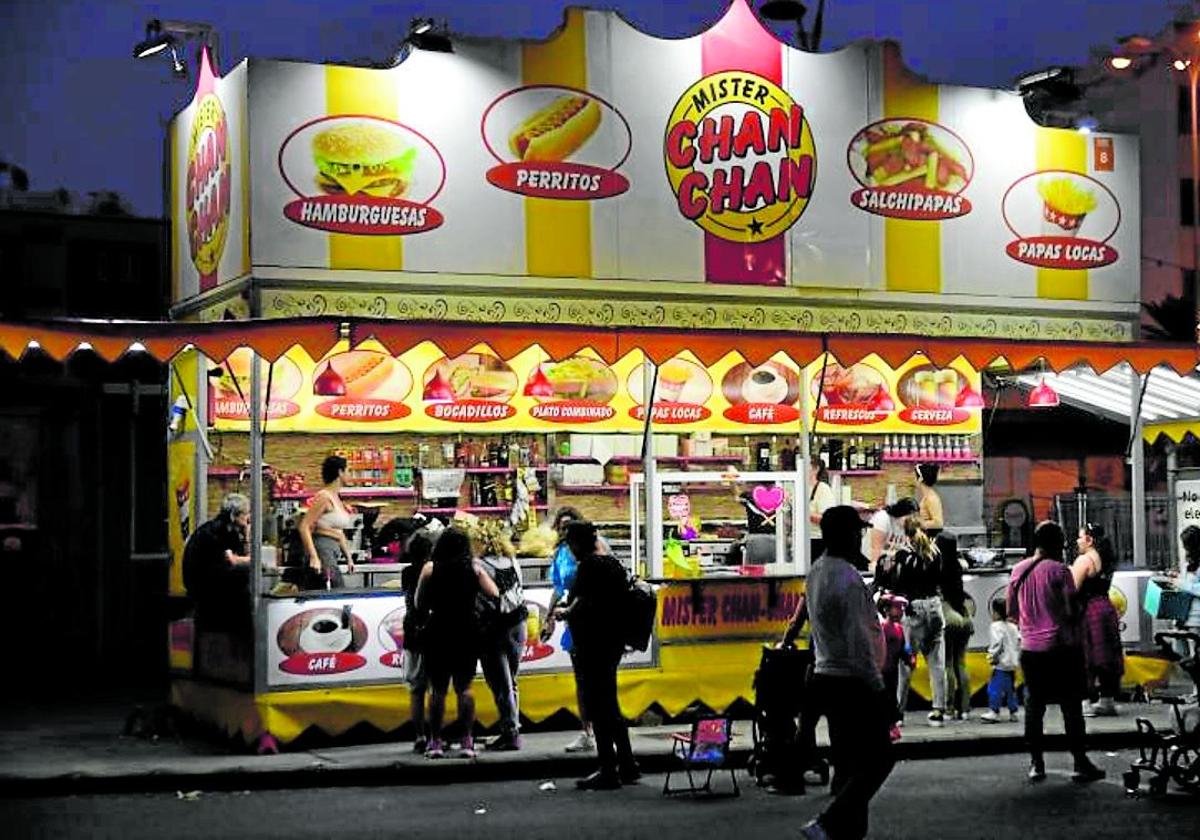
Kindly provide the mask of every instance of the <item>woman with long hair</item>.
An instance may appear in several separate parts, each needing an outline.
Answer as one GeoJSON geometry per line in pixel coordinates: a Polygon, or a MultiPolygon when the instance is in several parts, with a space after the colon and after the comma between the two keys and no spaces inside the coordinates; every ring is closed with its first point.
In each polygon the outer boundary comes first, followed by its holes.
{"type": "MultiPolygon", "coordinates": [[[[929,725],[935,727],[943,726],[947,691],[945,637],[945,625],[940,588],[943,573],[940,550],[920,526],[919,518],[914,513],[903,520],[903,541],[892,556],[885,554],[876,569],[875,588],[905,597],[910,605],[904,619],[904,627],[911,651],[925,657],[931,680],[932,710],[928,716],[929,725]]],[[[902,661],[896,702],[902,717],[905,711],[912,668],[902,661]]]]}
{"type": "Polygon", "coordinates": [[[964,564],[959,557],[957,539],[951,534],[943,531],[934,541],[942,561],[942,577],[940,585],[943,602],[943,615],[945,622],[945,636],[948,709],[955,720],[966,720],[970,717],[971,693],[966,658],[969,641],[975,630],[963,583],[964,564]]]}
{"type": "Polygon", "coordinates": [[[434,546],[430,563],[426,563],[418,579],[415,602],[417,609],[428,610],[424,656],[429,689],[429,719],[431,736],[425,755],[430,758],[445,757],[445,744],[442,735],[446,693],[452,682],[458,699],[458,724],[462,734],[462,757],[475,758],[473,735],[475,704],[470,688],[476,671],[478,634],[475,610],[476,597],[480,591],[493,598],[499,597],[498,589],[479,562],[473,559],[470,537],[460,528],[452,527],[442,532],[434,546]]]}
{"type": "Polygon", "coordinates": [[[1083,707],[1084,716],[1111,716],[1118,714],[1115,701],[1124,669],[1123,651],[1120,634],[1119,617],[1109,597],[1117,560],[1112,544],[1101,526],[1088,522],[1079,529],[1076,545],[1079,552],[1071,567],[1080,605],[1082,637],[1088,680],[1088,698],[1083,707]]]}
{"type": "MultiPolygon", "coordinates": [[[[809,472],[809,479],[811,487],[809,503],[809,519],[812,524],[819,526],[822,514],[836,503],[833,490],[830,484],[828,471],[823,462],[817,456],[810,459],[809,472]]],[[[820,556],[824,549],[824,542],[817,536],[812,536],[810,543],[810,563],[820,556]]],[[[810,529],[815,534],[819,534],[819,529],[810,529]]]]}
{"type": "Polygon", "coordinates": [[[516,751],[521,747],[519,703],[517,676],[526,641],[528,609],[524,600],[521,567],[511,540],[497,520],[484,520],[471,532],[472,546],[478,560],[501,594],[494,622],[482,628],[479,655],[484,677],[494,698],[499,716],[499,736],[487,744],[488,751],[516,751]]]}

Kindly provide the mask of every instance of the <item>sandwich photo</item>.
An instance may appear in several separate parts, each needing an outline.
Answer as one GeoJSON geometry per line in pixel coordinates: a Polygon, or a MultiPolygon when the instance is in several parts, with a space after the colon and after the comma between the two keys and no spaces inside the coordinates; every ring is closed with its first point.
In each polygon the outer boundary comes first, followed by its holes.
{"type": "Polygon", "coordinates": [[[570,94],[558,97],[517,126],[508,139],[510,151],[521,161],[562,162],[580,149],[592,136],[600,125],[602,116],[601,109],[595,100],[583,95],[570,94]]]}
{"type": "Polygon", "coordinates": [[[316,185],[323,193],[333,195],[367,195],[375,197],[398,198],[404,196],[411,184],[418,150],[407,143],[400,134],[379,123],[362,121],[342,123],[319,132],[312,138],[312,153],[317,172],[316,185]]]}

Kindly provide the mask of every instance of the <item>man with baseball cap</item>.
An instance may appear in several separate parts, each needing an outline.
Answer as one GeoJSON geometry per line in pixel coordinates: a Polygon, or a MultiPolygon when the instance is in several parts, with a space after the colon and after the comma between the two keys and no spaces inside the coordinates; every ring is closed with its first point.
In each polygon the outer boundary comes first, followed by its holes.
{"type": "Polygon", "coordinates": [[[805,584],[815,659],[814,674],[807,690],[812,692],[820,714],[827,718],[835,773],[834,798],[825,810],[800,830],[803,837],[857,840],[866,836],[868,802],[885,781],[894,764],[889,730],[894,714],[894,699],[887,696],[880,670],[883,640],[875,606],[861,575],[867,561],[861,552],[862,532],[867,525],[852,506],[835,506],[824,511],[820,524],[826,551],[813,565],[805,584]]]}

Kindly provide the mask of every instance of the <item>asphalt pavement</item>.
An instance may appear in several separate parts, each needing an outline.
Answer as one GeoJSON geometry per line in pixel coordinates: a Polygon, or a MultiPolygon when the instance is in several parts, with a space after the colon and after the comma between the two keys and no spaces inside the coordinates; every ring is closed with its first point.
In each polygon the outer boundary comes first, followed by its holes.
{"type": "MultiPolygon", "coordinates": [[[[383,785],[352,787],[220,792],[190,791],[130,794],[53,796],[0,799],[0,822],[7,837],[163,838],[222,838],[445,837],[499,840],[651,838],[657,840],[736,837],[742,840],[796,836],[798,827],[819,812],[828,800],[825,788],[814,788],[804,797],[779,797],[743,782],[741,797],[662,797],[662,775],[652,775],[617,792],[577,792],[567,777],[415,787],[383,785]]],[[[1107,780],[1084,786],[1068,780],[1069,760],[1061,753],[1048,757],[1049,778],[1039,784],[1026,781],[1027,758],[1017,754],[901,762],[872,804],[870,837],[894,840],[986,837],[990,840],[1034,840],[1038,838],[1172,840],[1195,836],[1200,820],[1200,796],[1173,795],[1161,798],[1126,796],[1119,775],[1132,756],[1128,751],[1094,753],[1092,758],[1109,771],[1107,780]]],[[[728,776],[714,784],[728,791],[728,776]]]]}

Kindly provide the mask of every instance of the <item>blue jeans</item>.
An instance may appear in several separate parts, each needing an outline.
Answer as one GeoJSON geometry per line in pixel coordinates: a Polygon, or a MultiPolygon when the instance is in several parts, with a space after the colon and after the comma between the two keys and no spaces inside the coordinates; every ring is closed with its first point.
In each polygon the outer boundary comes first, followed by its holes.
{"type": "Polygon", "coordinates": [[[988,693],[989,707],[993,711],[998,713],[1006,698],[1009,711],[1013,713],[1017,712],[1019,707],[1018,699],[1015,687],[1015,673],[994,668],[988,686],[988,693]]]}

